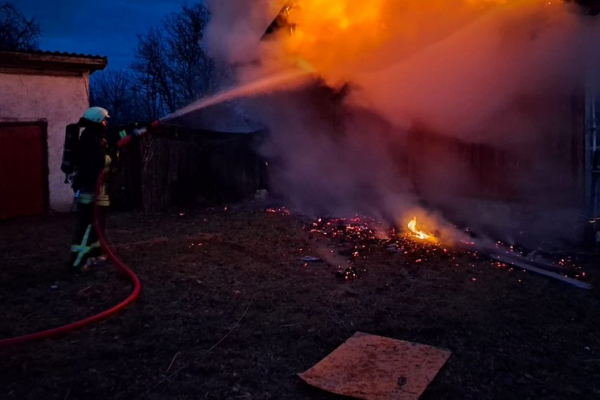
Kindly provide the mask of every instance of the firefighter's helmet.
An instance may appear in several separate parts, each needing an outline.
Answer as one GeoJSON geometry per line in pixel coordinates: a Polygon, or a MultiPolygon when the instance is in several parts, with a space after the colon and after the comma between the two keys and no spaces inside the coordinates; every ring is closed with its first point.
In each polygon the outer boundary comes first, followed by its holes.
{"type": "Polygon", "coordinates": [[[103,108],[99,107],[91,107],[84,112],[83,117],[85,119],[95,123],[101,123],[105,121],[109,118],[109,114],[107,110],[103,108]]]}

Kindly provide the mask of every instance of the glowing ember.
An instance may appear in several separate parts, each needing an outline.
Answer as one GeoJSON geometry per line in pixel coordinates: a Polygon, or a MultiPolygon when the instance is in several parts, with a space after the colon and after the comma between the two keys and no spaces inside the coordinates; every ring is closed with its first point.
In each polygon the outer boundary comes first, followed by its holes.
{"type": "Polygon", "coordinates": [[[435,237],[422,231],[417,229],[417,218],[415,217],[408,223],[408,227],[411,232],[413,236],[421,240],[435,241],[435,237]]]}

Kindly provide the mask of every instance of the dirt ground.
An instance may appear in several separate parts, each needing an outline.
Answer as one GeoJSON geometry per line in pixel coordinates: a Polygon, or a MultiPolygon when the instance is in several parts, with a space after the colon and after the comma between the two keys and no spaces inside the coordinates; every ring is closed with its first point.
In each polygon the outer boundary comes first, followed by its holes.
{"type": "MultiPolygon", "coordinates": [[[[120,257],[139,275],[143,287],[140,299],[116,316],[62,337],[0,350],[0,399],[335,399],[339,397],[308,387],[297,377],[358,331],[450,349],[452,356],[421,399],[600,399],[600,296],[597,289],[587,291],[490,261],[473,253],[420,244],[406,238],[391,242],[375,239],[362,221],[324,221],[316,224],[283,211],[242,206],[159,215],[135,213],[111,214],[106,232],[120,257]],[[307,255],[323,259],[327,262],[304,263],[300,260],[307,255]]],[[[130,283],[110,265],[96,269],[86,276],[70,276],[65,270],[73,217],[58,215],[0,223],[0,339],[50,328],[94,314],[121,301],[130,291],[130,283]]],[[[565,258],[596,287],[600,284],[594,256],[565,258]]]]}

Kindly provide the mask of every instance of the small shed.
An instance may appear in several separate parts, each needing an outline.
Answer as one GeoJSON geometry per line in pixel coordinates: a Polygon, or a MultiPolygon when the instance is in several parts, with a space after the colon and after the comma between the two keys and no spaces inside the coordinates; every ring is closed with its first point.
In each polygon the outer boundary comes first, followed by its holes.
{"type": "Polygon", "coordinates": [[[16,52],[12,51],[0,51],[0,220],[42,214],[52,210],[62,212],[69,211],[72,206],[72,192],[60,169],[64,139],[65,126],[78,121],[82,114],[89,105],[89,75],[96,71],[104,69],[108,63],[106,57],[77,54],[39,51],[16,52]]]}
{"type": "Polygon", "coordinates": [[[256,122],[247,117],[235,102],[228,102],[195,111],[167,122],[141,141],[139,148],[132,146],[124,151],[122,162],[127,167],[121,168],[112,188],[115,205],[120,208],[143,207],[144,211],[161,212],[174,207],[228,203],[254,196],[258,190],[268,188],[267,161],[260,156],[258,150],[265,137],[265,132],[256,122]]]}

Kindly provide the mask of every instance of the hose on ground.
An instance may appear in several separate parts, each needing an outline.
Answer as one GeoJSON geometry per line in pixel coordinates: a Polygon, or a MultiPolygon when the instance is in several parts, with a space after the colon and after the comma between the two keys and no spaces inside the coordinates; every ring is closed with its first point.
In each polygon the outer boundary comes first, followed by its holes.
{"type": "MultiPolygon", "coordinates": [[[[133,302],[139,297],[141,289],[141,284],[139,279],[135,273],[117,256],[111,247],[107,242],[100,222],[99,213],[100,206],[95,202],[94,211],[94,221],[93,225],[103,252],[114,265],[129,278],[133,287],[131,294],[125,299],[111,308],[94,315],[81,320],[58,327],[34,333],[0,340],[0,349],[39,340],[47,339],[56,337],[103,320],[117,313],[133,302]]],[[[104,178],[104,173],[102,172],[99,177],[96,192],[98,194],[104,178]]]]}

